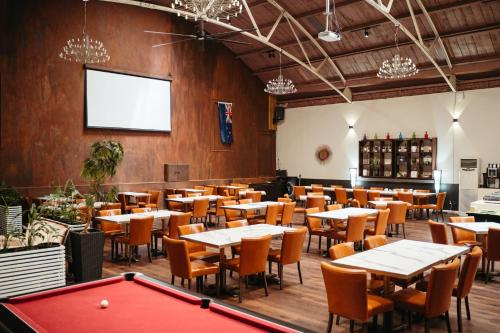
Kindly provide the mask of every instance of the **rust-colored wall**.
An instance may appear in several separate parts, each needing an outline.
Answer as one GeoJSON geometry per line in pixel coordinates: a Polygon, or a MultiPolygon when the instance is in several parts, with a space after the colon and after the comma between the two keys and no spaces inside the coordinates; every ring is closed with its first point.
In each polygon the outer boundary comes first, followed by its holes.
{"type": "Polygon", "coordinates": [[[157,37],[144,33],[143,29],[192,33],[195,29],[194,25],[170,14],[130,6],[90,1],[87,10],[89,36],[103,41],[112,59],[102,66],[112,69],[165,77],[172,73],[172,134],[158,134],[143,132],[88,130],[84,128],[84,74],[82,65],[62,61],[58,56],[67,39],[78,36],[81,32],[83,17],[83,8],[81,0],[22,0],[0,0],[1,56],[1,97],[0,178],[17,187],[38,188],[60,183],[70,178],[78,184],[84,184],[79,175],[83,159],[88,155],[90,143],[103,139],[118,139],[125,148],[125,159],[112,183],[127,184],[162,183],[164,163],[190,163],[190,179],[215,179],[250,178],[273,174],[275,166],[275,136],[267,131],[267,96],[263,91],[263,86],[240,61],[221,45],[191,41],[161,48],[150,48],[153,44],[168,40],[168,37],[157,37]],[[216,100],[233,102],[234,142],[229,148],[219,144],[216,100]]]}

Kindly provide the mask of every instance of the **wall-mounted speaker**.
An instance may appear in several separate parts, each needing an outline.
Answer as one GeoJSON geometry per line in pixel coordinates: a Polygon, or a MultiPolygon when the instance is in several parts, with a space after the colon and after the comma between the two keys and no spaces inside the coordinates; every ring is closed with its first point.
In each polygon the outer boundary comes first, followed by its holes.
{"type": "Polygon", "coordinates": [[[273,123],[278,123],[276,122],[284,120],[285,114],[285,108],[281,106],[276,106],[274,110],[273,123]]]}

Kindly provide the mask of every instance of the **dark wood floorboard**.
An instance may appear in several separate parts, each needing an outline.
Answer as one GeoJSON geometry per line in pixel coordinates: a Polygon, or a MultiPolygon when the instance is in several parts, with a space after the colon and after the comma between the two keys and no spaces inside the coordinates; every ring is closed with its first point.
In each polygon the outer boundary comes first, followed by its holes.
{"type": "MultiPolygon", "coordinates": [[[[264,290],[252,286],[243,292],[243,303],[239,304],[237,298],[225,297],[223,301],[233,304],[261,313],[319,332],[326,331],[328,317],[327,302],[320,267],[320,261],[328,260],[318,255],[318,248],[317,237],[313,237],[310,254],[306,254],[307,235],[301,264],[304,284],[300,285],[295,265],[285,266],[284,273],[284,288],[280,291],[277,285],[271,285],[269,297],[265,297],[264,290]]],[[[469,297],[472,317],[471,321],[467,320],[465,314],[465,305],[462,311],[463,315],[463,332],[494,333],[500,332],[500,277],[487,284],[477,278],[469,297]]],[[[154,259],[152,264],[148,263],[145,248],[141,249],[142,259],[130,267],[125,263],[113,263],[109,262],[110,254],[110,247],[107,240],[105,252],[105,262],[102,274],[106,277],[129,271],[141,272],[147,275],[166,282],[170,282],[169,261],[164,258],[154,259]]],[[[406,229],[407,239],[431,241],[430,234],[424,220],[407,221],[406,229]]],[[[446,332],[446,325],[444,319],[437,318],[431,321],[431,332],[446,332]]],[[[453,332],[457,332],[456,309],[456,304],[453,299],[450,309],[450,318],[453,332]]],[[[342,320],[339,327],[334,325],[333,332],[349,332],[349,320],[342,320]]],[[[416,321],[409,332],[424,332],[423,321],[416,321]]],[[[237,285],[237,273],[231,278],[227,276],[228,285],[237,285]]],[[[295,215],[295,222],[298,227],[303,219],[303,215],[295,215]]],[[[272,243],[277,249],[280,245],[280,241],[276,240],[272,243]]],[[[395,241],[402,238],[393,236],[389,241],[395,241]]],[[[395,314],[395,322],[399,322],[399,315],[395,314]]],[[[208,283],[213,283],[213,277],[209,277],[208,283]]],[[[272,272],[278,272],[275,265],[272,272]]],[[[323,240],[323,250],[327,247],[323,240]]],[[[195,287],[194,281],[192,287],[193,291],[195,287]]],[[[449,240],[453,239],[449,233],[449,240]]],[[[380,317],[379,323],[383,322],[380,317]]],[[[356,328],[361,329],[358,324],[356,328]]]]}

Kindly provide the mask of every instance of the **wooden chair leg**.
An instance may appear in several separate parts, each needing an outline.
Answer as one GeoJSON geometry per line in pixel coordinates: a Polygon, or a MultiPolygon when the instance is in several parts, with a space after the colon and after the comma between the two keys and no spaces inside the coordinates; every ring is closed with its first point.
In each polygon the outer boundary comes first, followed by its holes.
{"type": "MultiPolygon", "coordinates": [[[[278,263],[278,271],[280,283],[280,290],[282,290],[283,282],[283,265],[282,263],[278,263]]],[[[265,275],[264,278],[265,280],[265,275]]]]}
{"type": "Polygon", "coordinates": [[[378,325],[378,317],[376,314],[374,317],[373,315],[373,320],[372,325],[373,329],[376,333],[378,325]]]}
{"type": "Polygon", "coordinates": [[[424,321],[424,329],[425,333],[429,333],[430,331],[430,323],[428,318],[425,318],[424,321]]]}
{"type": "Polygon", "coordinates": [[[267,280],[265,274],[265,272],[262,272],[263,279],[264,281],[265,295],[267,296],[269,295],[268,292],[267,280]]]}
{"type": "Polygon", "coordinates": [[[337,314],[336,321],[336,325],[340,325],[340,318],[342,318],[338,315],[337,314]]]}
{"type": "Polygon", "coordinates": [[[303,284],[302,276],[301,271],[300,261],[298,261],[297,264],[298,273],[300,282],[300,284],[303,284]]]}
{"type": "Polygon", "coordinates": [[[220,275],[216,273],[215,276],[216,284],[215,282],[216,294],[217,298],[221,297],[220,296],[220,275]]]}
{"type": "Polygon", "coordinates": [[[318,248],[320,255],[321,253],[321,246],[322,236],[319,236],[318,244],[318,248]]]}
{"type": "Polygon", "coordinates": [[[467,320],[471,320],[470,308],[469,307],[468,296],[465,297],[465,302],[466,310],[467,320]]]}
{"type": "Polygon", "coordinates": [[[268,263],[268,268],[269,274],[272,274],[272,263],[270,260],[268,263]]]}
{"type": "Polygon", "coordinates": [[[191,279],[188,279],[188,289],[191,289],[191,279]]]}
{"type": "Polygon", "coordinates": [[[238,294],[239,299],[239,303],[243,302],[242,301],[241,293],[242,291],[242,278],[240,275],[238,278],[239,282],[238,280],[239,286],[239,296],[238,294]]]}
{"type": "Polygon", "coordinates": [[[407,312],[408,320],[408,328],[411,329],[412,327],[412,315],[411,311],[409,311],[407,312]]]}
{"type": "Polygon", "coordinates": [[[368,325],[367,323],[363,323],[362,326],[361,332],[364,333],[368,333],[368,325]]]}
{"type": "Polygon", "coordinates": [[[133,247],[129,245],[127,245],[128,251],[127,250],[128,254],[128,265],[131,266],[131,263],[133,251],[133,247]]]}
{"type": "Polygon", "coordinates": [[[307,253],[309,253],[311,241],[311,234],[309,234],[309,237],[307,249],[307,253]]]}
{"type": "Polygon", "coordinates": [[[354,320],[350,320],[350,333],[354,333],[354,320]]]}
{"type": "Polygon", "coordinates": [[[392,332],[393,324],[392,326],[393,311],[388,312],[384,313],[384,323],[383,321],[384,328],[384,332],[387,333],[392,332]]]}
{"type": "Polygon", "coordinates": [[[405,224],[402,224],[403,234],[404,239],[406,239],[405,228],[405,224]]]}
{"type": "Polygon", "coordinates": [[[151,244],[148,243],[147,245],[148,257],[150,263],[152,263],[151,248],[151,244]]]}
{"type": "Polygon", "coordinates": [[[448,333],[452,333],[450,321],[449,317],[449,313],[447,310],[445,313],[445,317],[447,328],[448,333]]]}
{"type": "Polygon", "coordinates": [[[330,313],[329,314],[328,325],[327,329],[327,333],[330,333],[332,330],[333,322],[333,318],[334,314],[330,313]]]}
{"type": "Polygon", "coordinates": [[[488,258],[486,265],[486,271],[485,284],[487,284],[489,279],[490,263],[491,262],[488,258]]]}
{"type": "Polygon", "coordinates": [[[175,277],[173,274],[171,277],[171,284],[174,285],[175,281],[175,277]]]}
{"type": "Polygon", "coordinates": [[[457,314],[458,332],[462,332],[462,321],[461,304],[461,300],[458,296],[456,299],[456,304],[457,310],[456,308],[457,314]]]}
{"type": "Polygon", "coordinates": [[[181,278],[181,286],[184,287],[184,278],[181,278]]]}

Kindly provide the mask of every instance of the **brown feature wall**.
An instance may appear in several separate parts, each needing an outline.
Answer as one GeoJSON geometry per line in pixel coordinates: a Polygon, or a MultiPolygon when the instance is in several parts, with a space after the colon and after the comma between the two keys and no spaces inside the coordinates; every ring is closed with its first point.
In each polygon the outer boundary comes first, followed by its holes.
{"type": "Polygon", "coordinates": [[[168,134],[141,132],[84,129],[84,73],[82,65],[63,61],[58,56],[67,39],[80,36],[83,22],[83,6],[81,0],[22,0],[0,0],[1,56],[0,179],[29,192],[47,192],[48,187],[72,179],[78,184],[84,184],[79,175],[83,161],[88,154],[90,145],[97,140],[112,139],[120,141],[125,148],[125,157],[113,182],[124,189],[186,185],[187,184],[163,184],[163,167],[165,163],[184,163],[190,165],[190,179],[205,183],[218,178],[220,182],[238,177],[254,182],[258,176],[273,176],[275,167],[275,134],[267,130],[267,96],[263,91],[264,86],[231,52],[221,45],[208,42],[191,41],[160,48],[151,48],[153,44],[168,41],[169,37],[145,34],[144,29],[185,33],[192,33],[196,26],[170,14],[131,6],[92,1],[87,4],[88,35],[103,42],[111,57],[111,61],[101,66],[112,70],[164,77],[172,74],[172,132],[168,134]],[[220,144],[216,104],[217,100],[233,102],[234,143],[228,147],[220,144]]]}

